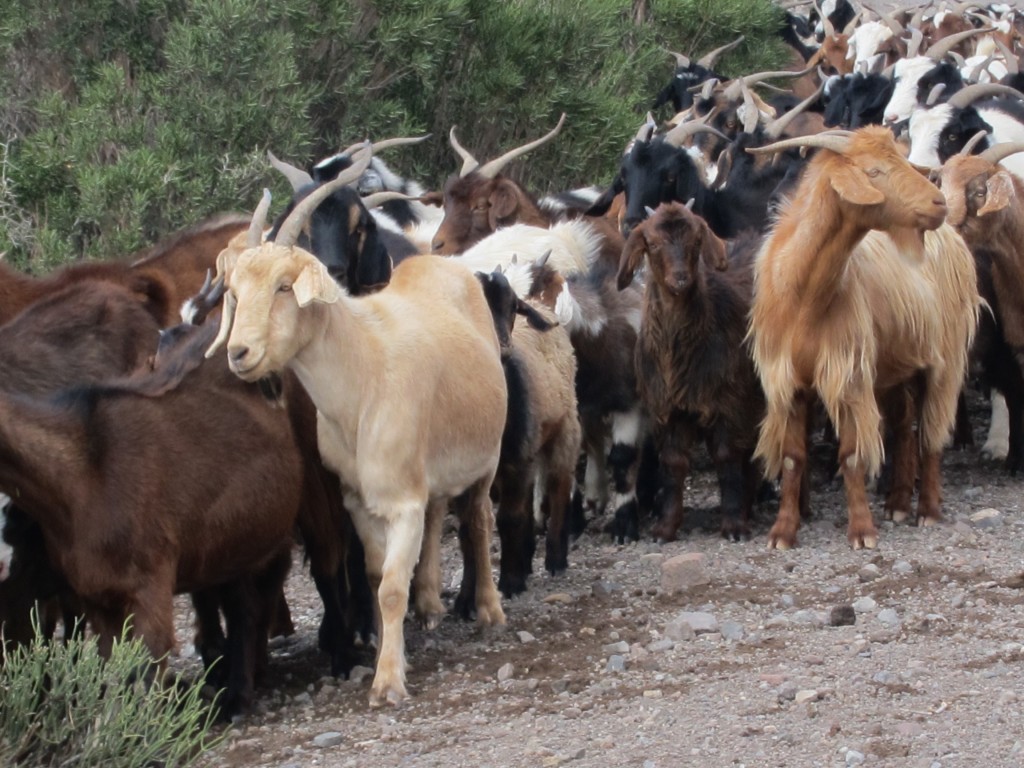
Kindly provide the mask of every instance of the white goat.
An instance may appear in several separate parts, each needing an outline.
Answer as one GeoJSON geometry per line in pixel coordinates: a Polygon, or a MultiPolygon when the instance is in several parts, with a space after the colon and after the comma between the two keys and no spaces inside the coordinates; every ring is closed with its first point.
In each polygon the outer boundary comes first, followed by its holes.
{"type": "Polygon", "coordinates": [[[440,599],[440,526],[451,498],[467,527],[477,569],[476,608],[479,624],[503,624],[505,619],[490,568],[491,507],[488,492],[496,470],[506,411],[506,387],[493,320],[478,280],[469,271],[432,255],[409,259],[396,267],[390,284],[378,293],[356,298],[348,296],[314,256],[293,245],[307,216],[325,195],[363,171],[365,159],[303,200],[282,227],[276,241],[225,257],[218,266],[228,285],[221,331],[207,355],[226,340],[231,370],[248,381],[288,367],[294,370],[318,409],[318,440],[323,462],[340,476],[346,503],[366,551],[367,571],[375,594],[381,640],[369,704],[398,704],[406,698],[403,623],[407,608],[410,578],[414,578],[416,612],[431,625],[445,612],[440,599]]]}

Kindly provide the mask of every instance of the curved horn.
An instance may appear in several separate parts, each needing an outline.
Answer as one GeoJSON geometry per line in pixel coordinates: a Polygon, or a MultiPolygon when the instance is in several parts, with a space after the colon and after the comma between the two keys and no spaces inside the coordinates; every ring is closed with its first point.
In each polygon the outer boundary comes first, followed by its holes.
{"type": "Polygon", "coordinates": [[[557,125],[548,133],[540,138],[507,152],[501,156],[488,162],[478,169],[479,174],[486,178],[493,178],[511,161],[546,143],[559,133],[565,121],[566,114],[562,113],[557,125]]]}
{"type": "Polygon", "coordinates": [[[638,131],[634,140],[646,143],[650,140],[657,125],[650,111],[648,112],[645,120],[638,131]]]}
{"type": "Polygon", "coordinates": [[[994,61],[995,56],[991,54],[973,68],[967,79],[975,83],[979,82],[982,72],[986,71],[989,65],[994,61]]]}
{"type": "Polygon", "coordinates": [[[1017,58],[1012,52],[1002,41],[998,36],[994,36],[993,38],[1002,56],[1009,75],[1017,75],[1020,71],[1020,64],[1017,58]]]}
{"type": "Polygon", "coordinates": [[[357,180],[369,165],[372,155],[372,146],[368,143],[364,152],[353,155],[353,165],[343,171],[334,179],[317,187],[298,203],[280,227],[275,242],[282,247],[290,247],[294,245],[307,220],[324,199],[336,190],[357,180]]]}
{"type": "Polygon", "coordinates": [[[879,16],[880,20],[892,31],[893,35],[898,38],[906,31],[902,25],[894,19],[891,13],[887,12],[882,12],[875,8],[871,8],[872,11],[879,16]]]}
{"type": "Polygon", "coordinates": [[[362,197],[361,202],[367,210],[371,210],[380,206],[387,202],[398,200],[409,201],[419,200],[419,198],[407,195],[405,193],[394,191],[382,191],[362,197]]]}
{"type": "Polygon", "coordinates": [[[965,40],[983,32],[992,31],[991,27],[987,28],[979,28],[968,30],[950,35],[941,39],[930,46],[924,53],[924,55],[936,61],[940,61],[958,45],[965,40]]]}
{"type": "Polygon", "coordinates": [[[827,37],[834,38],[836,34],[834,27],[826,14],[825,15],[817,1],[816,0],[813,4],[818,13],[819,17],[821,20],[827,37]]]}
{"type": "Polygon", "coordinates": [[[765,134],[768,138],[773,140],[778,139],[793,120],[819,99],[824,90],[825,84],[823,81],[814,93],[782,115],[771,122],[765,129],[765,134]]]}
{"type": "Polygon", "coordinates": [[[797,148],[810,147],[827,149],[842,154],[849,146],[850,138],[854,133],[850,131],[830,131],[813,135],[786,139],[763,147],[747,148],[746,151],[753,154],[765,154],[777,152],[791,148],[797,148]]]}
{"type": "Polygon", "coordinates": [[[690,136],[699,133],[711,133],[727,141],[730,140],[728,136],[711,126],[698,121],[691,121],[677,126],[663,136],[664,142],[676,147],[681,147],[684,140],[690,136]]]}
{"type": "Polygon", "coordinates": [[[267,154],[268,160],[273,168],[282,173],[292,186],[294,192],[309,184],[314,183],[311,175],[304,170],[280,160],[268,149],[267,154]]]}
{"type": "Polygon", "coordinates": [[[968,156],[972,154],[974,149],[988,134],[988,132],[984,130],[980,130],[965,144],[958,154],[962,156],[968,156]]]}
{"type": "Polygon", "coordinates": [[[934,106],[948,84],[945,83],[937,83],[930,91],[924,104],[929,107],[934,106]]]}
{"type": "Polygon", "coordinates": [[[752,133],[756,130],[757,126],[760,121],[760,112],[755,102],[749,88],[741,81],[742,92],[743,96],[745,111],[744,109],[743,131],[747,133],[752,133]]]}
{"type": "Polygon", "coordinates": [[[923,39],[923,33],[915,26],[910,29],[911,38],[907,45],[907,51],[906,58],[914,58],[918,56],[923,39]]]}
{"type": "MultiPolygon", "coordinates": [[[[379,153],[380,150],[398,146],[410,145],[420,143],[429,138],[433,134],[426,134],[419,137],[398,137],[384,140],[373,143],[375,153],[379,153]]],[[[362,141],[351,145],[337,154],[346,155],[351,155],[364,147],[366,142],[362,141]]]]}
{"type": "Polygon", "coordinates": [[[1009,156],[1020,152],[1024,152],[1024,142],[1004,142],[995,145],[987,149],[980,154],[980,157],[993,164],[997,164],[1002,160],[1009,156]]]}
{"type": "Polygon", "coordinates": [[[460,178],[469,174],[479,166],[479,161],[467,150],[458,142],[455,133],[456,126],[453,125],[449,133],[449,138],[451,146],[463,161],[463,165],[459,173],[460,178]]]}
{"type": "Polygon", "coordinates": [[[697,64],[711,70],[720,56],[732,50],[741,44],[745,39],[745,35],[741,35],[737,39],[727,44],[713,50],[706,54],[698,60],[697,64]]]}
{"type": "Polygon", "coordinates": [[[1001,95],[1012,96],[1019,99],[1024,99],[1024,94],[1012,87],[991,83],[969,85],[951,96],[947,103],[956,108],[965,108],[973,102],[981,98],[1001,95]]]}
{"type": "Polygon", "coordinates": [[[260,201],[254,212],[247,234],[246,248],[258,248],[262,243],[262,238],[267,216],[271,202],[271,195],[270,190],[265,188],[260,201]]]}
{"type": "Polygon", "coordinates": [[[217,336],[205,352],[204,357],[208,360],[215,354],[217,350],[228,338],[235,313],[236,301],[234,294],[229,291],[224,294],[220,324],[217,336]]]}
{"type": "Polygon", "coordinates": [[[801,77],[814,71],[815,67],[813,66],[800,71],[772,71],[760,72],[745,76],[741,78],[737,78],[729,82],[723,94],[726,99],[730,101],[735,100],[741,96],[742,90],[741,82],[751,87],[763,80],[779,78],[792,78],[801,77]]]}
{"type": "Polygon", "coordinates": [[[675,57],[677,69],[685,69],[691,67],[691,62],[688,57],[680,53],[666,49],[669,54],[675,57]]]}

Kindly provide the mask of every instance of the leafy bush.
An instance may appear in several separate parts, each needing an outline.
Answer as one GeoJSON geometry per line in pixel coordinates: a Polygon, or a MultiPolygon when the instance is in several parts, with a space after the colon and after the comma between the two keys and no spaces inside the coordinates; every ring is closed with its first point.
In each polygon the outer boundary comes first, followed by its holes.
{"type": "Polygon", "coordinates": [[[147,685],[142,679],[153,664],[143,642],[123,636],[115,643],[109,660],[100,658],[95,639],[75,639],[65,643],[43,641],[37,626],[35,639],[29,644],[4,652],[0,675],[0,766],[63,767],[141,768],[157,764],[170,768],[194,764],[204,750],[212,748],[222,739],[210,737],[213,714],[211,707],[199,697],[200,683],[183,689],[173,686],[147,685]]]}
{"type": "Polygon", "coordinates": [[[66,260],[122,256],[215,212],[253,209],[261,187],[270,186],[281,204],[291,191],[267,166],[266,149],[296,164],[308,163],[361,139],[432,132],[434,140],[387,156],[397,169],[437,189],[458,164],[446,137],[456,124],[461,142],[483,160],[549,131],[563,111],[568,115],[563,135],[508,171],[536,193],[607,181],[656,93],[673,74],[668,48],[697,56],[744,33],[748,40],[720,63],[726,75],[780,67],[784,49],[775,34],[782,12],[765,0],[425,0],[98,0],[83,11],[80,3],[42,4],[13,0],[14,9],[0,20],[0,63],[10,76],[0,80],[0,142],[4,148],[0,188],[0,249],[21,266],[39,270],[66,260]]]}

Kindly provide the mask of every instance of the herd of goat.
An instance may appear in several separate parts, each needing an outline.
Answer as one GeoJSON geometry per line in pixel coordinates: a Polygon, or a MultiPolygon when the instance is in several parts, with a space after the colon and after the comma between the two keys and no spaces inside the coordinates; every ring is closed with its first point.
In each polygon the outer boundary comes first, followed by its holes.
{"type": "Polygon", "coordinates": [[[674,539],[683,523],[687,477],[702,443],[718,475],[723,536],[749,539],[751,510],[766,484],[778,482],[779,508],[768,546],[795,547],[800,519],[809,516],[809,439],[824,424],[848,498],[850,546],[873,548],[878,539],[866,484],[885,470],[885,515],[927,526],[941,519],[941,452],[954,436],[969,434],[962,389],[978,383],[992,391],[993,416],[987,451],[1017,473],[1024,458],[1024,172],[1024,101],[1017,58],[1023,26],[1010,8],[971,3],[882,15],[838,1],[808,10],[789,7],[782,35],[794,48],[794,70],[727,79],[715,73],[716,60],[740,40],[695,60],[676,53],[677,69],[653,108],[674,107],[662,128],[650,114],[626,148],[612,184],[537,200],[504,170],[561,129],[483,164],[449,134],[463,167],[433,193],[391,171],[378,154],[411,138],[356,144],[306,170],[269,156],[295,189],[291,202],[268,228],[269,192],[251,217],[219,216],[125,261],[74,264],[37,278],[0,264],[0,502],[0,619],[7,644],[30,636],[29,609],[38,603],[46,632],[82,630],[82,616],[106,653],[127,619],[158,661],[174,648],[172,597],[190,592],[196,615],[196,646],[224,693],[219,704],[228,716],[246,711],[267,660],[267,637],[292,630],[282,587],[298,540],[324,605],[318,640],[336,676],[355,664],[358,640],[378,639],[371,705],[397,704],[406,697],[403,625],[409,605],[428,627],[441,619],[441,532],[449,510],[457,515],[464,576],[452,610],[485,625],[505,622],[501,599],[525,591],[540,533],[547,572],[567,569],[570,534],[600,516],[615,539],[674,539]],[[497,585],[490,563],[493,521],[501,543],[497,585]],[[754,89],[785,76],[793,88],[754,89]]]}

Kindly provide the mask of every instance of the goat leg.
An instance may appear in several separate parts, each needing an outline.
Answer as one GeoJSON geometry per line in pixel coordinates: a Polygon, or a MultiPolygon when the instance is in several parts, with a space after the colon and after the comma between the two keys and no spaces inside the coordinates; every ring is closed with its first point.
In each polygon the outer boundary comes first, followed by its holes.
{"type": "Polygon", "coordinates": [[[840,446],[839,459],[847,497],[848,509],[848,540],[853,549],[867,548],[872,549],[877,546],[878,533],[873,521],[867,497],[865,481],[865,470],[862,461],[855,451],[856,441],[856,427],[853,419],[843,419],[840,429],[840,446]]]}
{"type": "Polygon", "coordinates": [[[1017,396],[1012,396],[1006,399],[1009,421],[1009,448],[1006,459],[1006,469],[1014,476],[1024,468],[1024,403],[1017,396]]]}
{"type": "Polygon", "coordinates": [[[769,532],[769,548],[780,549],[789,549],[797,545],[797,532],[805,503],[807,480],[806,474],[807,454],[807,426],[809,405],[807,398],[798,394],[794,399],[791,412],[784,425],[781,494],[780,504],[775,522],[769,532]]]}
{"type": "Polygon", "coordinates": [[[568,570],[568,552],[570,527],[566,518],[566,511],[569,504],[572,485],[571,469],[564,471],[550,471],[547,480],[547,497],[550,507],[550,514],[548,522],[546,540],[545,568],[552,575],[568,570]]]}
{"type": "Polygon", "coordinates": [[[506,622],[500,599],[491,572],[490,545],[491,531],[493,526],[489,490],[493,476],[488,476],[474,483],[455,500],[455,508],[462,524],[466,526],[467,545],[472,548],[473,557],[465,560],[466,564],[471,561],[475,564],[475,606],[478,624],[482,626],[502,625],[506,622]]]}
{"type": "Polygon", "coordinates": [[[917,512],[917,521],[919,526],[929,526],[937,523],[942,519],[941,506],[941,451],[933,451],[922,456],[921,465],[920,491],[917,512]]]}
{"type": "Polygon", "coordinates": [[[886,518],[899,523],[910,519],[913,492],[916,483],[918,447],[914,427],[914,410],[910,394],[903,386],[886,398],[886,419],[894,437],[891,454],[891,479],[885,507],[886,518]]]}
{"type": "MultiPolygon", "coordinates": [[[[690,469],[689,447],[693,436],[685,437],[673,433],[669,435],[661,451],[661,462],[668,476],[669,488],[667,501],[660,520],[654,525],[653,534],[656,541],[667,542],[675,541],[684,516],[684,494],[686,482],[690,469]]],[[[689,432],[686,428],[680,426],[679,431],[689,432]]]]}
{"type": "Polygon", "coordinates": [[[447,499],[435,499],[428,503],[426,510],[426,521],[421,554],[414,571],[413,581],[415,613],[425,628],[435,629],[444,617],[445,609],[440,596],[441,584],[440,542],[444,518],[447,513],[447,499]]]}
{"type": "MultiPolygon", "coordinates": [[[[534,535],[534,518],[531,510],[527,508],[529,485],[523,482],[523,474],[518,473],[508,473],[501,484],[501,494],[497,515],[497,527],[500,539],[500,549],[501,553],[498,588],[507,599],[525,591],[535,546],[534,535]]],[[[475,593],[466,603],[471,607],[475,599],[475,593]]],[[[464,589],[468,579],[464,571],[464,589]]]]}

